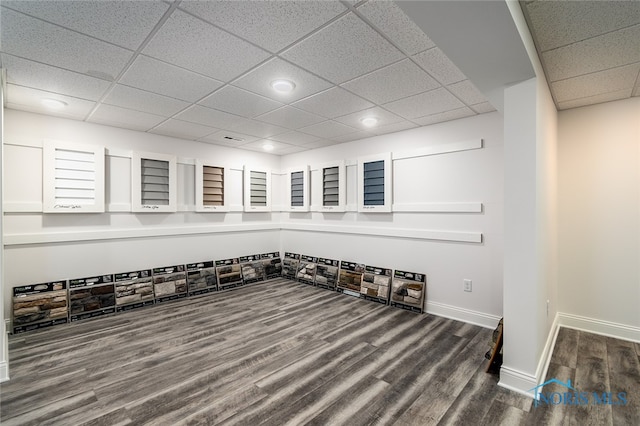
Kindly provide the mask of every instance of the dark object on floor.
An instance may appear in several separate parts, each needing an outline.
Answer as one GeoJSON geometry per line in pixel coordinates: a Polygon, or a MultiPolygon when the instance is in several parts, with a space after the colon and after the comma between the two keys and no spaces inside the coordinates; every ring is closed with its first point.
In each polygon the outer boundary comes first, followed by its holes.
{"type": "Polygon", "coordinates": [[[502,360],[503,330],[503,319],[502,317],[492,335],[492,340],[491,349],[484,355],[489,361],[486,372],[489,373],[498,374],[502,364],[502,360]]]}

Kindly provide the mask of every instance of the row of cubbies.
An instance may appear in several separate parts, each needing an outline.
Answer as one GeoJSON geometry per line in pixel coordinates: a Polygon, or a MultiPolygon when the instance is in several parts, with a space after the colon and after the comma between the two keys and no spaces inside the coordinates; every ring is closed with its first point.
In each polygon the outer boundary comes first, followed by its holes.
{"type": "Polygon", "coordinates": [[[286,252],[283,259],[278,251],[242,257],[149,269],[14,287],[12,303],[12,333],[17,334],[60,324],[94,318],[197,295],[232,289],[248,284],[282,276],[306,284],[360,298],[421,313],[423,309],[427,279],[424,274],[382,268],[353,262],[322,258],[286,252]]]}

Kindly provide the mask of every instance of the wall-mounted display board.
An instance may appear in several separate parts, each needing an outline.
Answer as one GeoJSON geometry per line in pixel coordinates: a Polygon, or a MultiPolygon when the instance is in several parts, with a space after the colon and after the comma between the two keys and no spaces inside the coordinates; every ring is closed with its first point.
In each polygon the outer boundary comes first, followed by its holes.
{"type": "Polygon", "coordinates": [[[256,255],[252,255],[240,257],[239,260],[241,267],[242,275],[244,283],[247,284],[264,280],[265,276],[264,271],[264,267],[263,263],[261,259],[261,255],[257,254],[256,255]]]}
{"type": "Polygon", "coordinates": [[[77,279],[72,279],[68,281],[70,320],[72,322],[95,317],[107,314],[115,313],[115,288],[113,275],[103,275],[99,276],[77,279]]]}
{"type": "Polygon", "coordinates": [[[123,273],[119,273],[114,275],[116,289],[116,311],[123,311],[155,304],[154,297],[152,275],[152,271],[150,270],[143,270],[123,273]]]}
{"type": "Polygon", "coordinates": [[[389,297],[389,293],[392,277],[392,270],[390,269],[376,267],[367,265],[365,268],[365,272],[363,275],[361,285],[361,293],[365,299],[383,304],[387,304],[389,297]]]}
{"type": "Polygon", "coordinates": [[[299,265],[300,255],[294,253],[286,252],[283,260],[282,271],[282,276],[290,279],[295,280],[297,275],[298,265],[299,265]]]}
{"type": "Polygon", "coordinates": [[[360,294],[362,277],[365,270],[365,265],[353,262],[341,261],[337,287],[337,291],[356,297],[361,297],[361,292],[360,294]]]}
{"type": "Polygon", "coordinates": [[[255,169],[245,166],[244,169],[244,212],[265,212],[271,210],[271,171],[255,169]]]}
{"type": "Polygon", "coordinates": [[[219,260],[215,262],[216,266],[216,272],[218,276],[218,289],[221,290],[237,287],[242,285],[243,281],[241,269],[238,258],[230,258],[232,259],[219,260]]]}
{"type": "Polygon", "coordinates": [[[297,212],[305,212],[309,211],[310,200],[309,197],[309,166],[292,169],[287,172],[288,185],[286,210],[297,212]]]}
{"type": "Polygon", "coordinates": [[[158,154],[154,153],[144,153],[134,152],[132,156],[132,211],[137,212],[175,212],[177,208],[176,205],[177,196],[176,192],[177,184],[177,170],[176,157],[171,155],[158,154]]]}
{"type": "Polygon", "coordinates": [[[195,190],[196,212],[224,212],[229,211],[229,204],[227,200],[225,186],[228,181],[227,175],[228,171],[228,167],[217,166],[211,165],[197,158],[195,170],[195,190]]]}
{"type": "Polygon", "coordinates": [[[154,291],[156,302],[162,302],[182,298],[187,296],[187,285],[185,267],[184,265],[177,265],[173,266],[168,266],[153,269],[153,275],[154,291]]]}
{"type": "Polygon", "coordinates": [[[320,167],[320,177],[317,181],[315,189],[318,193],[322,194],[322,201],[321,205],[317,207],[319,211],[328,212],[344,212],[346,209],[346,169],[344,161],[326,163],[320,167]]]}
{"type": "Polygon", "coordinates": [[[280,277],[282,274],[282,263],[279,252],[273,252],[269,253],[265,253],[261,255],[264,271],[266,279],[270,279],[280,277]]]}
{"type": "Polygon", "coordinates": [[[297,271],[296,278],[299,282],[311,285],[314,285],[318,258],[313,256],[301,255],[297,271]]]}
{"type": "Polygon", "coordinates": [[[13,288],[12,315],[13,334],[24,332],[60,324],[68,322],[67,281],[55,281],[46,283],[16,287],[13,288]]]}
{"type": "Polygon", "coordinates": [[[391,153],[387,153],[382,155],[363,157],[358,159],[358,212],[391,212],[392,206],[392,166],[391,153]]]}
{"type": "Polygon", "coordinates": [[[213,261],[204,261],[206,262],[192,263],[186,265],[187,276],[188,294],[193,295],[201,294],[211,292],[217,290],[217,280],[216,269],[213,261]]]}
{"type": "Polygon", "coordinates": [[[105,160],[105,152],[104,147],[45,140],[43,147],[43,213],[73,213],[104,212],[105,186],[104,168],[105,160]]]}
{"type": "Polygon", "coordinates": [[[319,258],[316,269],[315,282],[316,286],[330,290],[335,290],[337,282],[338,276],[339,266],[339,262],[340,261],[326,258],[319,258]]]}
{"type": "Polygon", "coordinates": [[[421,313],[423,312],[424,300],[426,288],[426,277],[424,274],[395,270],[392,282],[390,305],[421,313]]]}

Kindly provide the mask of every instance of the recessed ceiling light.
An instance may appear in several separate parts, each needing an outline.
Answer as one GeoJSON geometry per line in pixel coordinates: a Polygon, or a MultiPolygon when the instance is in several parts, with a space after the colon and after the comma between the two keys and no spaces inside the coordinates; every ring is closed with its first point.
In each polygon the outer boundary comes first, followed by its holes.
{"type": "Polygon", "coordinates": [[[43,99],[41,102],[42,105],[50,109],[57,110],[64,109],[67,105],[68,104],[64,102],[59,100],[53,99],[43,99]]]}
{"type": "Polygon", "coordinates": [[[276,92],[284,94],[292,92],[295,89],[296,85],[292,81],[284,79],[279,79],[271,82],[271,86],[276,92]]]}
{"type": "Polygon", "coordinates": [[[378,122],[378,119],[375,117],[365,117],[360,120],[362,124],[366,127],[371,127],[375,126],[378,122]]]}
{"type": "Polygon", "coordinates": [[[265,151],[272,151],[274,148],[273,144],[269,143],[266,143],[262,146],[265,151]]]}

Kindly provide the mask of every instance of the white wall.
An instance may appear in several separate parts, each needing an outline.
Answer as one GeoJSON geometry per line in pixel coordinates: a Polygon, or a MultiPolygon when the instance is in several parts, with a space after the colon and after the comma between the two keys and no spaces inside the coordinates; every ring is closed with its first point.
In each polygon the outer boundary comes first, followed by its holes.
{"type": "Polygon", "coordinates": [[[553,341],[554,311],[557,284],[556,243],[556,111],[544,79],[536,78],[513,86],[505,90],[505,214],[504,299],[505,336],[504,341],[504,361],[501,370],[500,385],[524,393],[538,384],[544,374],[545,363],[553,341]]]}
{"type": "Polygon", "coordinates": [[[16,286],[61,279],[68,279],[208,260],[220,259],[280,250],[280,238],[277,213],[242,213],[242,170],[243,163],[279,171],[280,158],[276,156],[239,150],[122,129],[11,110],[5,110],[4,171],[6,177],[4,199],[5,284],[3,293],[5,318],[11,315],[11,289],[16,286]],[[42,139],[51,139],[79,143],[89,143],[106,146],[108,152],[106,161],[107,213],[61,214],[42,214],[42,139]],[[131,165],[130,154],[132,150],[178,155],[178,213],[130,213],[131,193],[131,165]],[[194,208],[194,158],[205,159],[231,168],[227,190],[232,192],[231,203],[236,211],[225,213],[195,213],[194,208]]]}
{"type": "MultiPolygon", "coordinates": [[[[5,321],[4,311],[5,291],[0,291],[0,382],[4,381],[9,379],[8,362],[8,338],[5,321]]],[[[0,68],[0,201],[3,196],[3,179],[4,175],[3,171],[4,145],[4,89],[4,70],[0,68]]],[[[5,276],[4,259],[4,252],[1,248],[3,245],[3,224],[4,220],[3,210],[3,206],[0,204],[0,290],[4,290],[5,283],[4,274],[5,276]]]]}
{"type": "Polygon", "coordinates": [[[640,97],[564,111],[559,114],[559,307],[562,324],[640,341],[640,97]]]}
{"type": "MultiPolygon", "coordinates": [[[[356,261],[373,265],[425,273],[427,277],[427,311],[493,327],[502,314],[502,220],[503,198],[502,160],[503,150],[502,119],[498,112],[333,146],[317,150],[284,156],[282,160],[283,169],[318,164],[343,159],[352,166],[347,166],[347,213],[282,213],[282,242],[286,250],[314,256],[356,261]],[[393,160],[393,208],[411,207],[416,212],[356,213],[356,161],[358,157],[378,154],[391,151],[395,154],[418,152],[437,146],[448,146],[471,139],[483,139],[483,148],[451,153],[393,160]],[[441,204],[480,203],[483,210],[478,213],[428,212],[441,204]],[[457,241],[458,236],[469,234],[482,235],[481,243],[457,241]],[[463,292],[463,279],[473,280],[473,293],[463,292]]],[[[319,178],[319,173],[312,173],[312,181],[319,178]]]]}

